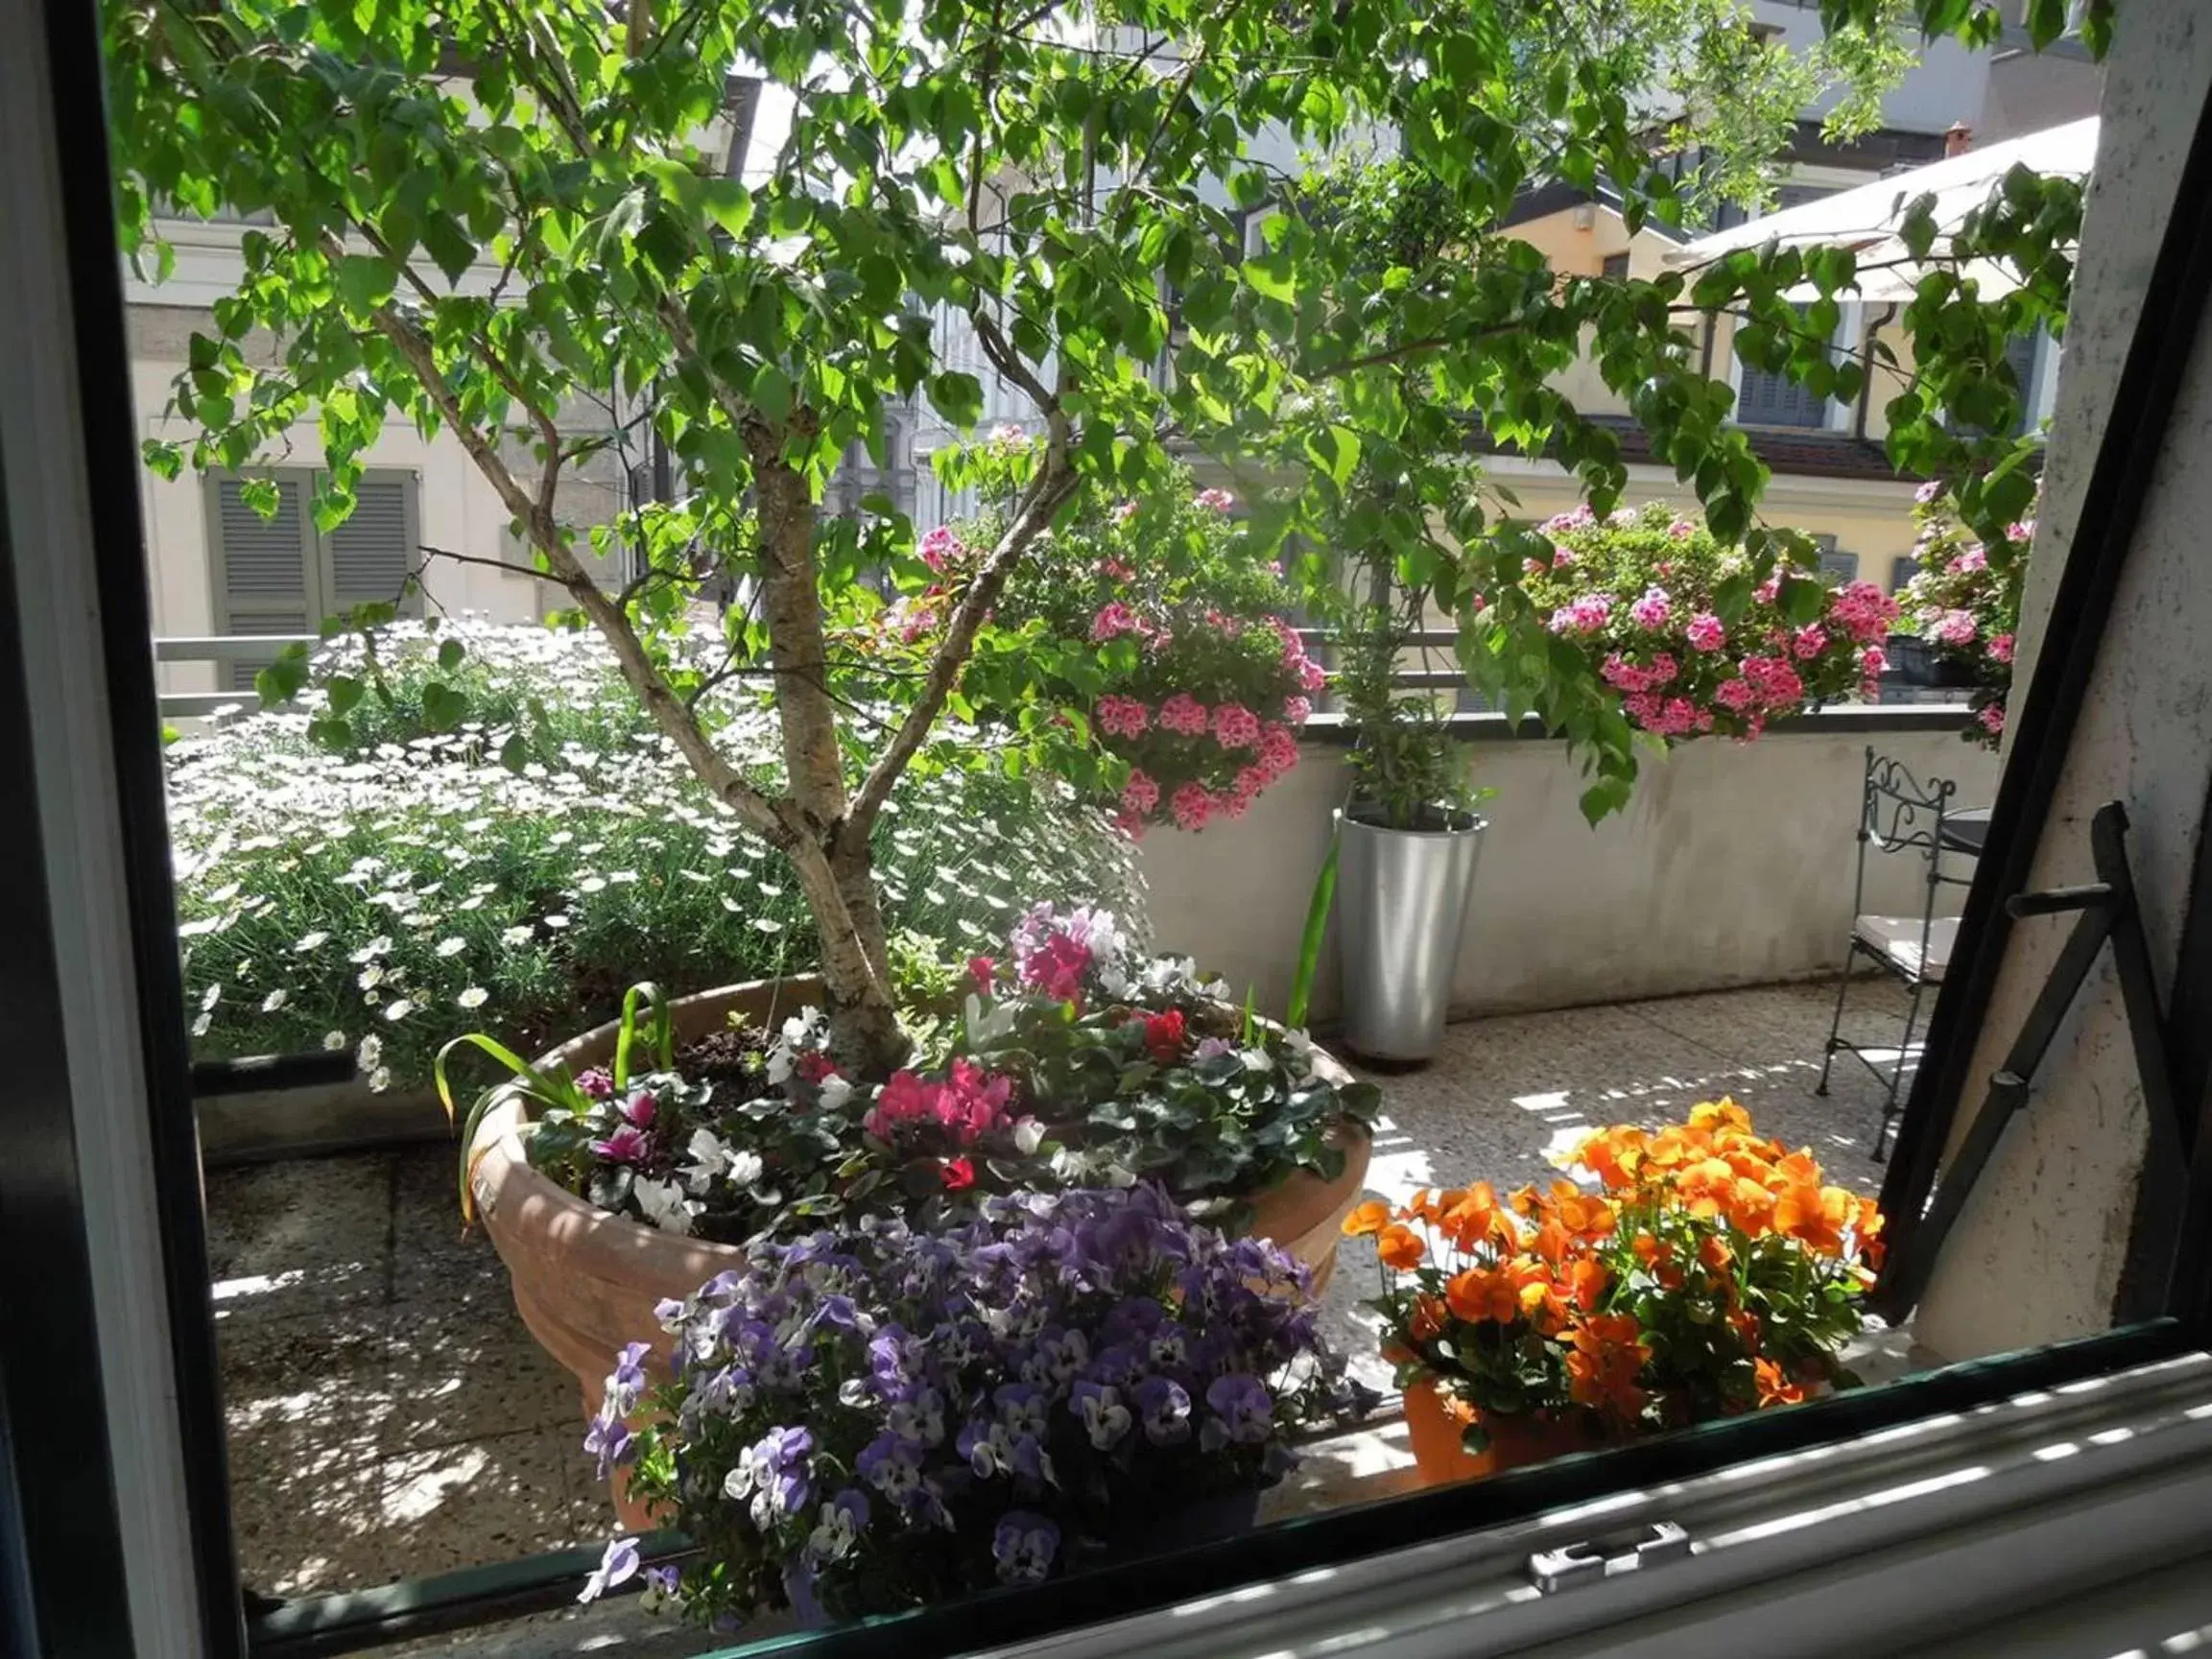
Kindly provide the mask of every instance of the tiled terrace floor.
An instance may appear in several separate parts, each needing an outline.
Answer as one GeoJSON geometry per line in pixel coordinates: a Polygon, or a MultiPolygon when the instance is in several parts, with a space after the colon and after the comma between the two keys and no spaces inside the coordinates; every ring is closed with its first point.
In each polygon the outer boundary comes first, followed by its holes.
{"type": "MultiPolygon", "coordinates": [[[[514,1313],[502,1268],[488,1243],[460,1233],[451,1150],[431,1147],[210,1172],[206,1184],[239,1555],[247,1583],[277,1597],[364,1587],[605,1538],[614,1520],[580,1447],[581,1407],[574,1382],[537,1349],[514,1313]]],[[[1812,1095],[1832,991],[1823,985],[1791,985],[1486,1020],[1453,1027],[1442,1057],[1424,1073],[1383,1078],[1386,1118],[1369,1178],[1375,1196],[1396,1198],[1420,1186],[1489,1179],[1501,1187],[1550,1174],[1545,1153],[1588,1127],[1620,1120],[1654,1123],[1722,1092],[1743,1100],[1764,1130],[1814,1149],[1840,1183],[1872,1191],[1880,1089],[1861,1067],[1841,1058],[1828,1099],[1812,1095]]],[[[1360,1496],[1379,1496],[1407,1458],[1387,1434],[1360,1436],[1271,1503],[1271,1509],[1313,1505],[1358,1481],[1360,1496]]],[[[1326,1299],[1332,1326],[1348,1353],[1369,1357],[1374,1344],[1357,1302],[1376,1286],[1371,1247],[1347,1244],[1326,1299]]],[[[1891,986],[1854,985],[1852,1025],[1869,1041],[1902,1018],[1891,986]]]]}

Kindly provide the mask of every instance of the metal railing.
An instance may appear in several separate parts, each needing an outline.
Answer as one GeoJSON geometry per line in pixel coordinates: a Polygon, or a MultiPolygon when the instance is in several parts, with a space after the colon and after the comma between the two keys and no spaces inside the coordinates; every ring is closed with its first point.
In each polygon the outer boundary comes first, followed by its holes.
{"type": "MultiPolygon", "coordinates": [[[[297,643],[312,648],[321,642],[316,634],[267,634],[251,635],[159,637],[153,640],[156,663],[189,662],[242,663],[263,666],[273,661],[285,648],[297,643]]],[[[206,718],[227,708],[253,712],[260,707],[259,696],[250,687],[207,692],[176,692],[164,690],[158,694],[159,709],[163,719],[206,718]]]]}

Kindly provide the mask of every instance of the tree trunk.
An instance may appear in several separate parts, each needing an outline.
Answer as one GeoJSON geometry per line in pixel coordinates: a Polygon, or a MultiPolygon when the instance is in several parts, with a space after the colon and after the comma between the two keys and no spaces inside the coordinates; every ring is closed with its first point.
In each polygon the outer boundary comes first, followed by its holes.
{"type": "Polygon", "coordinates": [[[784,460],[772,438],[751,444],[760,527],[763,617],[768,629],[778,720],[791,794],[806,823],[807,841],[791,853],[820,936],[833,1050],[849,1070],[878,1077],[903,1060],[911,1046],[899,1028],[890,982],[884,928],[865,836],[849,847],[840,844],[848,811],[836,706],[832,698],[814,549],[815,507],[806,478],[784,460]]]}

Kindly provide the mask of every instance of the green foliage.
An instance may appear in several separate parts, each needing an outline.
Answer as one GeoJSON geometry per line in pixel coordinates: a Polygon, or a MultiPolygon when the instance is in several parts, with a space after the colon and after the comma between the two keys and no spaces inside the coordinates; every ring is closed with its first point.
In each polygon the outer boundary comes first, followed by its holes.
{"type": "MultiPolygon", "coordinates": [[[[648,972],[674,995],[813,965],[812,922],[781,857],[718,809],[654,732],[592,637],[470,627],[462,673],[511,722],[434,732],[419,716],[421,690],[440,678],[436,640],[419,630],[397,635],[381,671],[391,700],[368,695],[355,712],[355,742],[336,753],[310,737],[321,710],[259,715],[170,747],[172,827],[195,1052],[217,1056],[351,1046],[378,1086],[423,1087],[440,1045],[470,1026],[495,1028],[527,1054],[613,1015],[631,978],[648,972]],[[512,741],[526,746],[521,765],[502,764],[512,741]]],[[[1013,780],[942,752],[881,820],[876,846],[891,922],[945,938],[951,950],[995,950],[1011,917],[1040,896],[1106,902],[1127,917],[1142,915],[1125,841],[1041,775],[1013,780]]],[[[774,725],[753,699],[717,696],[721,739],[766,778],[777,770],[774,725]]]]}

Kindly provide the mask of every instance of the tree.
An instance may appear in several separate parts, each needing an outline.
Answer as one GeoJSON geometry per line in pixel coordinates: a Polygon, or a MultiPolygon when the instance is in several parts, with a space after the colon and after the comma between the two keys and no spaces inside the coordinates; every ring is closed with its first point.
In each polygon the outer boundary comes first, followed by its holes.
{"type": "MultiPolygon", "coordinates": [[[[112,129],[125,246],[161,262],[153,205],[266,213],[243,237],[245,273],[175,387],[196,466],[248,467],[312,417],[327,455],[318,519],[343,518],[366,451],[391,417],[455,435],[506,506],[532,561],[607,639],[644,708],[727,809],[787,855],[816,920],[838,1049],[863,1070],[902,1054],[868,845],[887,794],[947,706],[1011,571],[1082,486],[1137,491],[1186,443],[1229,462],[1295,462],[1258,539],[1330,523],[1365,450],[1408,442],[1400,371],[1417,363],[1433,400],[1531,445],[1552,439],[1603,505],[1619,489],[1618,449],[1543,386],[1592,329],[1604,372],[1690,469],[1718,533],[1743,528],[1763,478],[1669,324],[1679,283],[1557,282],[1525,244],[1398,288],[1279,202],[1296,172],[1267,157],[1283,140],[1325,155],[1385,132],[1466,221],[1495,220],[1530,180],[1611,181],[1632,221],[1684,212],[1640,101],[1650,63],[1552,54],[1532,82],[1526,46],[1558,0],[1350,0],[1305,9],[1260,0],[630,0],[623,11],[568,0],[107,0],[112,129]],[[957,425],[975,420],[982,389],[932,346],[937,316],[962,319],[998,374],[1031,398],[1042,439],[1021,492],[920,673],[859,699],[830,630],[874,603],[864,569],[923,582],[904,521],[821,519],[822,486],[851,445],[882,446],[886,408],[918,393],[957,425]],[[672,454],[682,487],[615,526],[642,570],[620,593],[603,592],[554,509],[564,473],[649,432],[672,454]],[[709,149],[735,65],[793,93],[795,112],[772,177],[749,188],[709,149]],[[745,776],[716,746],[702,694],[733,675],[765,677],[783,730],[781,783],[745,776]],[[674,649],[701,585],[737,573],[754,581],[758,607],[729,612],[720,665],[704,668],[674,649]],[[607,431],[578,437],[566,415],[596,405],[607,431]]],[[[1424,512],[1409,506],[1386,526],[1414,564],[1434,557],[1424,512]]],[[[1825,0],[1835,28],[1881,31],[1891,0],[1825,0]]],[[[1994,13],[1962,0],[1916,0],[1923,19],[1973,29],[1994,13]]],[[[1482,522],[1449,512],[1461,548],[1482,543],[1482,522]]],[[[155,444],[149,460],[173,471],[187,453],[155,444]]]]}

